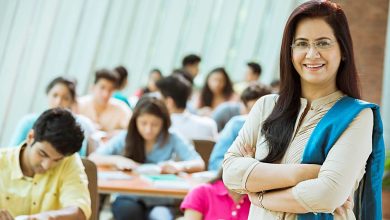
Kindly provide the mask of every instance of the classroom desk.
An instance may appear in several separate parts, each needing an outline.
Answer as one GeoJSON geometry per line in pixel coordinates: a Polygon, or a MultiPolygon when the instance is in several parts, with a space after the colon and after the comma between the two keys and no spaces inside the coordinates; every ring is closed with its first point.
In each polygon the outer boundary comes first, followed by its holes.
{"type": "MultiPolygon", "coordinates": [[[[156,187],[152,181],[147,180],[139,175],[131,172],[123,172],[131,177],[131,179],[124,180],[114,179],[98,179],[98,189],[99,193],[107,193],[105,194],[117,193],[131,195],[148,196],[155,197],[184,198],[190,189],[185,189],[182,187],[175,188],[173,185],[169,187],[156,187]]],[[[188,184],[191,188],[201,183],[192,179],[190,175],[186,174],[179,177],[184,182],[188,184]]]]}

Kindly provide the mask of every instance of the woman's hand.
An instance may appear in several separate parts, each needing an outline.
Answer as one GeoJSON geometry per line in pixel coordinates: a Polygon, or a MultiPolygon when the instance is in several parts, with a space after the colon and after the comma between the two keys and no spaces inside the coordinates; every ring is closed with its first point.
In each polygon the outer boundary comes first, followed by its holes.
{"type": "Polygon", "coordinates": [[[132,160],[128,158],[124,157],[118,157],[117,159],[116,157],[115,166],[120,170],[133,170],[139,166],[139,164],[132,160]]]}
{"type": "Polygon", "coordinates": [[[255,147],[250,147],[252,146],[245,144],[247,145],[241,146],[240,145],[239,150],[241,154],[245,157],[249,157],[253,158],[255,157],[256,149],[255,147]]]}
{"type": "Polygon", "coordinates": [[[335,212],[336,213],[340,215],[344,215],[344,210],[351,209],[353,209],[354,205],[354,202],[352,196],[349,196],[345,203],[341,206],[336,209],[335,212]]]}

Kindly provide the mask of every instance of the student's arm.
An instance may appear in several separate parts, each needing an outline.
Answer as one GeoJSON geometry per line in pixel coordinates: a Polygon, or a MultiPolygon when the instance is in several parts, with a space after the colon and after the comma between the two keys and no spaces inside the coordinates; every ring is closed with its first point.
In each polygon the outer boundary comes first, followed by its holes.
{"type": "Polygon", "coordinates": [[[4,209],[0,209],[0,220],[12,220],[14,219],[8,210],[4,209]]]}
{"type": "Polygon", "coordinates": [[[199,154],[195,151],[194,147],[188,140],[181,136],[175,133],[170,133],[170,142],[173,146],[174,153],[179,157],[180,161],[177,162],[171,161],[160,163],[161,168],[163,173],[172,173],[185,172],[189,173],[203,171],[205,168],[205,164],[199,154]]]}
{"type": "Polygon", "coordinates": [[[126,131],[122,131],[111,139],[105,146],[101,146],[93,153],[88,157],[89,159],[99,166],[115,166],[119,169],[127,170],[128,169],[132,169],[136,168],[139,164],[130,159],[123,156],[122,155],[125,145],[126,131]]]}
{"type": "Polygon", "coordinates": [[[68,207],[60,210],[43,212],[38,214],[27,216],[19,216],[14,219],[17,220],[87,220],[87,219],[82,210],[76,206],[71,206],[73,207],[68,207]]]}
{"type": "Polygon", "coordinates": [[[91,199],[88,187],[88,179],[86,174],[81,160],[79,154],[73,154],[73,155],[64,159],[63,163],[65,163],[62,168],[59,172],[61,172],[61,179],[58,181],[61,181],[59,191],[59,202],[61,209],[56,212],[51,212],[52,215],[61,219],[88,219],[91,215],[91,199]],[[73,218],[78,217],[80,218],[73,218]]]}
{"type": "Polygon", "coordinates": [[[206,185],[201,185],[192,189],[186,196],[182,202],[180,206],[181,211],[185,212],[184,213],[184,219],[187,220],[199,220],[203,219],[208,211],[209,210],[210,211],[209,196],[209,192],[206,191],[206,185]]]}
{"type": "Polygon", "coordinates": [[[247,157],[242,154],[244,146],[255,148],[258,141],[258,137],[261,130],[261,124],[271,112],[274,105],[272,102],[276,102],[274,94],[262,97],[258,100],[250,112],[246,121],[238,136],[226,154],[223,164],[223,176],[224,182],[228,188],[239,193],[256,192],[266,190],[284,188],[294,186],[298,183],[304,180],[316,178],[319,170],[319,165],[297,164],[279,164],[263,163],[252,157],[247,157]]]}
{"type": "Polygon", "coordinates": [[[212,170],[217,171],[221,168],[222,163],[225,154],[229,148],[231,146],[238,135],[239,130],[241,129],[244,122],[244,118],[239,117],[235,117],[228,121],[228,122],[222,131],[218,140],[213,148],[209,161],[208,170],[212,170]]]}
{"type": "Polygon", "coordinates": [[[186,209],[184,213],[184,219],[187,220],[202,220],[203,216],[201,213],[195,210],[191,209],[186,209]]]}

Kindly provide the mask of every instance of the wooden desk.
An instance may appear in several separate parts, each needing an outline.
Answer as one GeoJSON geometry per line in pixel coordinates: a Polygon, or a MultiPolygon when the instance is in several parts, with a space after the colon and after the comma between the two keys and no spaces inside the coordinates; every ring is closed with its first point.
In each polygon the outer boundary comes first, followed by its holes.
{"type": "MultiPolygon", "coordinates": [[[[99,193],[107,193],[109,194],[114,193],[118,193],[132,195],[148,196],[157,197],[181,198],[185,197],[189,190],[190,189],[161,188],[155,187],[152,181],[146,180],[137,174],[130,172],[124,172],[132,177],[132,178],[128,180],[100,179],[98,179],[98,189],[99,193]]],[[[181,178],[192,187],[201,184],[193,180],[190,175],[186,175],[179,178],[181,178]]]]}

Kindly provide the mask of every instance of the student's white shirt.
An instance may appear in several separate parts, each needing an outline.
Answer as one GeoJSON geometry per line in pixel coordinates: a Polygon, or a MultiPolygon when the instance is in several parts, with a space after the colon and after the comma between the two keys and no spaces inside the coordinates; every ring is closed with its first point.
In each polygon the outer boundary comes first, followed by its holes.
{"type": "Polygon", "coordinates": [[[211,140],[216,141],[218,135],[217,126],[216,122],[210,118],[195,115],[186,111],[183,113],[172,113],[171,118],[172,124],[170,130],[174,131],[180,134],[186,138],[190,140],[194,140],[198,139],[203,140],[211,140]]]}

